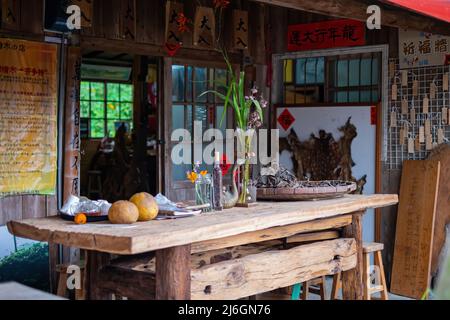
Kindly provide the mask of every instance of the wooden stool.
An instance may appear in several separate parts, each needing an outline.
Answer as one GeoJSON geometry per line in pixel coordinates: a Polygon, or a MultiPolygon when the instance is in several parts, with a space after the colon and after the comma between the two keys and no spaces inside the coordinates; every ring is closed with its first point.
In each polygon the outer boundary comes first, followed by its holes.
{"type": "MultiPolygon", "coordinates": [[[[59,280],[58,279],[57,295],[61,297],[67,298],[69,292],[67,286],[68,273],[67,272],[69,265],[57,265],[56,268],[56,272],[58,272],[58,276],[59,280]]],[[[80,266],[81,285],[81,289],[76,289],[75,292],[75,300],[85,300],[84,285],[84,266],[80,266]]]]}
{"type": "MultiPolygon", "coordinates": [[[[388,292],[386,282],[384,269],[381,252],[384,250],[384,245],[379,243],[365,243],[363,246],[363,271],[364,293],[364,300],[371,300],[373,294],[377,293],[381,293],[381,300],[388,300],[388,292]],[[374,265],[378,268],[379,274],[378,284],[373,287],[371,282],[370,265],[370,254],[374,253],[374,265]]],[[[337,300],[338,298],[339,291],[342,287],[342,277],[341,273],[334,275],[331,297],[332,300],[337,300]]]]}
{"type": "Polygon", "coordinates": [[[300,296],[300,290],[301,292],[301,300],[308,300],[309,293],[314,293],[312,294],[320,295],[321,300],[326,300],[326,277],[324,276],[319,278],[308,281],[301,284],[298,284],[293,287],[292,296],[292,300],[299,300],[300,296]]]}
{"type": "Polygon", "coordinates": [[[92,199],[92,195],[97,195],[100,199],[103,195],[102,194],[102,178],[101,180],[102,173],[101,171],[97,171],[91,170],[92,171],[88,171],[88,188],[87,193],[88,197],[92,199]]]}

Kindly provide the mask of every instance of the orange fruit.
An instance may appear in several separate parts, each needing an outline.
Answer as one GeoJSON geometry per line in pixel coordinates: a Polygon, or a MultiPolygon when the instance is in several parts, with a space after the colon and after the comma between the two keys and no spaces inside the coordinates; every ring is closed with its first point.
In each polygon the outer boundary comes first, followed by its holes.
{"type": "Polygon", "coordinates": [[[87,222],[87,218],[85,214],[81,213],[80,213],[76,215],[74,221],[75,223],[80,225],[88,223],[87,222]]]}

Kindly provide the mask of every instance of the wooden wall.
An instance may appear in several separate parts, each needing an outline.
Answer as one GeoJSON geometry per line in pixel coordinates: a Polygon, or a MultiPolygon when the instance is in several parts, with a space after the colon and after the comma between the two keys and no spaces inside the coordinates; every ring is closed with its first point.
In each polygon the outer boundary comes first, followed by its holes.
{"type": "MultiPolygon", "coordinates": [[[[266,19],[268,26],[271,49],[271,53],[285,53],[287,50],[287,29],[288,25],[293,24],[310,23],[328,20],[333,20],[337,18],[299,11],[290,10],[285,8],[277,7],[271,7],[266,9],[268,13],[266,19]]],[[[390,279],[394,248],[397,210],[397,206],[386,208],[379,210],[380,223],[376,231],[377,240],[385,244],[385,248],[383,255],[388,282],[390,279]]],[[[381,30],[367,30],[366,35],[366,39],[367,45],[374,45],[389,44],[389,58],[398,58],[398,29],[396,28],[383,26],[381,30]]],[[[381,189],[381,193],[399,193],[399,189],[401,172],[397,170],[389,170],[383,162],[381,165],[382,170],[381,177],[382,184],[381,189]]]]}
{"type": "MultiPolygon", "coordinates": [[[[38,41],[43,40],[43,23],[42,19],[43,5],[43,1],[37,0],[1,0],[0,7],[4,14],[7,5],[12,10],[12,14],[14,18],[7,21],[2,20],[0,27],[0,37],[15,37],[38,41]]],[[[56,196],[41,196],[28,195],[24,196],[13,196],[4,198],[0,198],[0,225],[4,225],[8,221],[14,219],[22,219],[47,216],[56,214],[57,206],[56,196]]]]}
{"type": "MultiPolygon", "coordinates": [[[[74,37],[74,45],[80,45],[82,49],[108,51],[138,55],[167,56],[164,46],[165,38],[165,0],[93,0],[92,27],[83,29],[79,37],[74,37]],[[128,12],[129,7],[132,11],[128,12]]],[[[4,13],[11,9],[12,15],[7,20],[5,15],[0,15],[0,37],[19,38],[36,41],[43,41],[46,34],[43,29],[43,18],[44,0],[0,0],[0,10],[4,13]]],[[[264,6],[253,2],[237,0],[232,2],[224,17],[222,35],[225,42],[229,46],[231,39],[231,33],[229,29],[231,18],[231,8],[247,10],[251,13],[249,19],[249,51],[244,53],[253,57],[254,63],[265,64],[266,58],[264,32],[264,6]]],[[[0,226],[10,220],[34,217],[42,217],[56,214],[57,208],[56,196],[15,196],[0,199],[0,226]]],[[[198,60],[212,60],[223,61],[220,52],[196,48],[192,40],[192,33],[186,33],[183,40],[183,46],[176,57],[198,60]]],[[[185,0],[185,15],[193,22],[195,13],[195,8],[200,3],[195,0],[185,0]]],[[[231,59],[237,62],[241,62],[242,57],[241,53],[231,52],[231,59]]],[[[213,0],[202,1],[200,5],[213,7],[213,0]]]]}

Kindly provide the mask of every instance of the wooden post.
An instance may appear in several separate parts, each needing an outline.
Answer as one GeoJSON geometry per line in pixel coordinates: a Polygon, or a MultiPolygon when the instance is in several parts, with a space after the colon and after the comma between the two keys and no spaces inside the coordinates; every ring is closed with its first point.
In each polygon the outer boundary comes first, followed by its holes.
{"type": "Polygon", "coordinates": [[[190,300],[191,296],[191,275],[190,264],[191,246],[187,245],[160,250],[156,252],[156,300],[190,300]]]}
{"type": "Polygon", "coordinates": [[[362,218],[365,211],[354,213],[353,217],[353,221],[351,225],[344,227],[343,232],[343,238],[353,238],[356,240],[357,256],[357,264],[355,268],[342,273],[342,288],[343,300],[363,300],[363,253],[362,230],[362,218]]]}
{"type": "Polygon", "coordinates": [[[111,294],[106,292],[98,287],[99,278],[99,274],[102,268],[107,265],[110,261],[110,254],[93,251],[86,251],[86,262],[84,278],[84,287],[85,295],[87,300],[111,300],[111,294]]]}
{"type": "Polygon", "coordinates": [[[63,203],[67,200],[70,195],[80,196],[80,146],[81,142],[80,137],[80,107],[81,55],[81,49],[78,47],[69,47],[67,57],[66,96],[65,112],[64,155],[64,172],[63,195],[63,203]]]}

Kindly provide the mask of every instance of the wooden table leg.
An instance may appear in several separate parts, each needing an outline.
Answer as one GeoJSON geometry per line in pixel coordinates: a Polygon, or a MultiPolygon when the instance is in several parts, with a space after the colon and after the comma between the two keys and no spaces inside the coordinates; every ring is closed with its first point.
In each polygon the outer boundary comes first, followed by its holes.
{"type": "Polygon", "coordinates": [[[97,285],[99,282],[99,274],[104,266],[110,263],[110,254],[100,252],[92,251],[86,251],[86,262],[84,278],[84,286],[85,295],[87,300],[112,300],[112,294],[100,289],[97,285]]]}
{"type": "Polygon", "coordinates": [[[343,234],[343,238],[353,238],[356,240],[357,252],[357,264],[355,268],[351,270],[343,272],[342,277],[342,290],[343,300],[363,300],[363,276],[362,278],[363,270],[363,252],[362,229],[362,219],[364,212],[357,212],[353,214],[353,220],[351,225],[344,227],[343,234]]]}
{"type": "Polygon", "coordinates": [[[191,271],[190,266],[191,246],[189,245],[185,245],[156,251],[156,300],[191,300],[191,271]]]}

